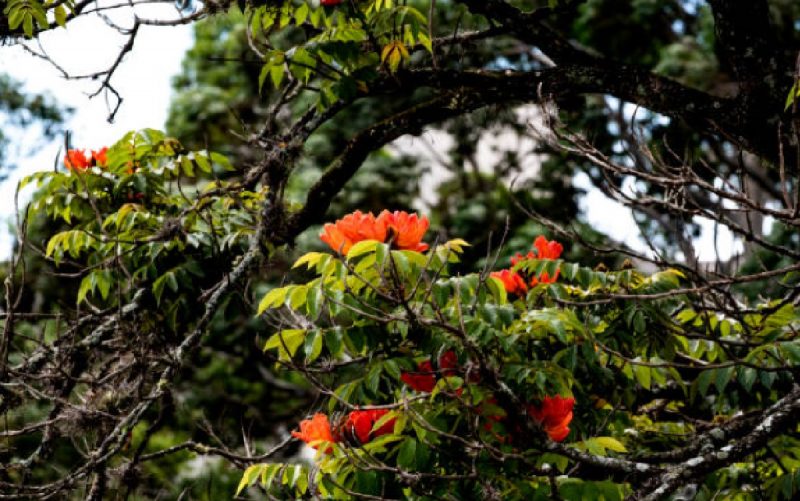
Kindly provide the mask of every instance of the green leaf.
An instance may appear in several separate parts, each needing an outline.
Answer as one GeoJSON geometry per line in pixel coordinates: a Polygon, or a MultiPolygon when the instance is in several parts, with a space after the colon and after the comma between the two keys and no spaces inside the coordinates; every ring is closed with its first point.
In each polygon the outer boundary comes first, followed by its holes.
{"type": "Polygon", "coordinates": [[[320,252],[309,252],[300,257],[297,261],[293,264],[292,269],[297,268],[305,264],[307,265],[307,269],[310,269],[315,266],[323,256],[328,255],[320,252]]]}
{"type": "Polygon", "coordinates": [[[298,311],[302,305],[306,302],[308,295],[309,287],[306,285],[297,285],[299,286],[294,286],[289,297],[289,303],[292,308],[298,311]]]}
{"type": "Polygon", "coordinates": [[[786,99],[784,111],[788,111],[788,110],[792,105],[800,93],[800,88],[798,88],[797,81],[795,81],[790,89],[786,99]]]}
{"type": "Polygon", "coordinates": [[[714,374],[714,370],[704,370],[698,377],[696,381],[697,386],[698,390],[702,396],[706,395],[708,388],[711,382],[712,375],[714,374]]]}
{"type": "Polygon", "coordinates": [[[317,359],[321,353],[323,345],[324,333],[321,329],[315,329],[311,335],[306,337],[304,350],[306,357],[306,362],[310,363],[317,359]]]}
{"type": "Polygon", "coordinates": [[[794,341],[790,342],[783,342],[779,344],[779,346],[784,355],[794,364],[800,363],[800,342],[794,341]]]}
{"type": "Polygon", "coordinates": [[[627,452],[627,450],[623,444],[616,439],[612,437],[604,436],[599,437],[594,437],[593,440],[600,445],[605,448],[613,451],[623,453],[627,452]]]}
{"type": "Polygon", "coordinates": [[[65,28],[67,17],[67,13],[66,9],[63,4],[60,4],[55,7],[54,12],[55,20],[58,25],[65,28]]]}
{"type": "Polygon", "coordinates": [[[269,72],[272,83],[275,88],[279,88],[281,84],[285,74],[285,67],[282,62],[273,64],[269,68],[269,72]]]}
{"type": "Polygon", "coordinates": [[[389,67],[390,73],[395,73],[399,67],[402,61],[409,58],[409,53],[402,41],[398,40],[392,41],[383,48],[381,54],[381,62],[389,67]]]}
{"type": "Polygon", "coordinates": [[[377,472],[371,471],[356,470],[355,476],[357,492],[361,494],[373,495],[380,494],[380,481],[377,472]]]}
{"type": "Polygon", "coordinates": [[[307,330],[297,329],[287,329],[278,332],[269,338],[265,344],[264,351],[274,349],[278,349],[282,359],[293,357],[297,350],[304,342],[307,330]]]}
{"type": "Polygon", "coordinates": [[[739,369],[738,380],[744,389],[749,392],[752,388],[755,381],[758,375],[757,371],[755,369],[748,367],[740,367],[739,369]]]}
{"type": "Polygon", "coordinates": [[[651,371],[650,367],[638,364],[635,364],[633,367],[634,374],[638,383],[645,389],[649,390],[651,386],[651,371]]]}
{"type": "Polygon", "coordinates": [[[84,302],[89,292],[93,292],[95,283],[92,279],[92,275],[90,274],[83,278],[80,285],[77,297],[77,304],[84,302]]]}
{"type": "Polygon", "coordinates": [[[297,25],[302,25],[308,17],[310,9],[307,3],[303,2],[295,11],[295,21],[297,25]]]}
{"type": "Polygon", "coordinates": [[[368,373],[366,379],[366,386],[369,391],[375,394],[378,390],[380,382],[380,378],[382,371],[382,364],[376,364],[371,367],[368,373]]]}
{"type": "Polygon", "coordinates": [[[103,300],[107,299],[112,285],[113,276],[111,270],[103,270],[98,272],[94,272],[96,279],[96,285],[100,292],[101,297],[103,300]]]}
{"type": "Polygon", "coordinates": [[[239,484],[236,491],[237,496],[247,487],[256,481],[261,473],[264,469],[266,465],[262,464],[256,464],[248,467],[243,474],[239,484]]]}
{"type": "Polygon", "coordinates": [[[33,25],[33,17],[27,13],[23,15],[23,31],[28,38],[32,38],[34,32],[33,25]]]}
{"type": "Polygon", "coordinates": [[[351,247],[346,256],[348,261],[354,258],[359,256],[370,252],[374,252],[376,248],[380,243],[376,240],[365,240],[356,243],[351,247]]]}
{"type": "Polygon", "coordinates": [[[727,368],[715,369],[715,378],[714,383],[719,393],[723,394],[725,388],[729,382],[736,368],[732,366],[727,368]]]}
{"type": "Polygon", "coordinates": [[[273,308],[277,308],[283,305],[286,299],[287,294],[291,287],[281,287],[270,290],[262,299],[259,304],[257,311],[257,315],[261,315],[265,310],[273,308]]]}
{"type": "Polygon", "coordinates": [[[397,465],[409,471],[414,471],[416,468],[416,456],[417,442],[414,438],[409,438],[402,443],[399,449],[397,460],[397,465]]]}

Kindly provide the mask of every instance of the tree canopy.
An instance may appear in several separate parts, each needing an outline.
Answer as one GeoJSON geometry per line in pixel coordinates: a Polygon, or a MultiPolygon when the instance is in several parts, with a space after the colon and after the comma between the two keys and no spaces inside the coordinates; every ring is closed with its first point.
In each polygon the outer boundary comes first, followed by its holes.
{"type": "Polygon", "coordinates": [[[4,6],[0,35],[8,43],[26,44],[81,17],[98,16],[128,38],[114,63],[88,76],[113,100],[115,73],[144,27],[194,23],[196,41],[177,78],[167,131],[133,130],[112,145],[67,145],[62,166],[29,175],[21,184],[37,188],[18,221],[18,245],[6,272],[0,343],[0,495],[9,498],[387,499],[795,499],[800,491],[798,266],[800,54],[800,5],[793,1],[505,0],[288,0],[180,3],[174,14],[154,15],[135,3],[9,1],[4,6]],[[646,248],[625,247],[587,223],[578,178],[631,210],[646,248]],[[716,257],[700,256],[697,237],[713,232],[716,257]],[[128,26],[104,16],[108,10],[130,13],[128,26]]]}

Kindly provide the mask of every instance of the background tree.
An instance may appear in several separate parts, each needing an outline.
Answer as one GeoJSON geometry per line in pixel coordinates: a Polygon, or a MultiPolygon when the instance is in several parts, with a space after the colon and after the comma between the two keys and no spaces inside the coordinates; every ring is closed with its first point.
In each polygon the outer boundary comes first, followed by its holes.
{"type": "MultiPolygon", "coordinates": [[[[797,145],[794,61],[798,49],[797,8],[792,2],[527,2],[483,1],[274,3],[242,6],[244,20],[226,4],[201,5],[178,20],[135,19],[125,55],[142,25],[215,20],[199,29],[198,45],[187,62],[170,127],[182,143],[151,130],[130,134],[92,163],[30,178],[43,185],[30,210],[33,218],[51,217],[69,226],[41,248],[25,237],[14,270],[25,270],[27,252],[42,255],[74,279],[75,303],[47,304],[41,312],[19,309],[26,282],[9,281],[0,370],[6,442],[0,487],[13,496],[91,498],[137,493],[150,498],[174,489],[212,498],[231,492],[239,474],[224,465],[249,466],[242,486],[255,481],[277,498],[335,491],[344,496],[532,496],[658,498],[684,487],[708,499],[717,496],[793,496],[796,492],[797,347],[795,298],[797,145]],[[455,139],[443,163],[455,178],[441,185],[426,257],[400,245],[399,226],[337,259],[338,246],[304,258],[310,269],[293,271],[287,287],[273,287],[301,248],[315,241],[316,225],[355,209],[409,208],[415,201],[420,162],[379,153],[386,144],[436,124],[455,139]],[[572,222],[578,211],[570,181],[577,170],[636,212],[653,254],[615,248],[572,222]],[[281,437],[306,411],[331,413],[333,446],[321,446],[319,471],[282,464],[295,456],[297,441],[281,437]],[[475,139],[494,127],[540,138],[539,150],[509,156],[491,173],[478,166],[475,139]],[[702,217],[748,242],[739,258],[700,264],[692,244],[702,217]],[[571,263],[538,253],[505,274],[525,276],[525,296],[487,272],[507,265],[506,256],[526,251],[540,227],[562,240],[571,263]],[[543,154],[541,176],[506,189],[522,159],[543,154]],[[566,415],[546,412],[555,395],[572,395],[576,402],[571,435],[563,436],[566,415]],[[665,270],[649,276],[612,262],[626,255],[665,270]],[[376,404],[385,421],[365,431],[357,408],[376,404]],[[194,454],[223,460],[205,463],[200,483],[185,473],[194,454]],[[513,110],[532,102],[543,104],[538,128],[513,110]],[[411,377],[432,377],[443,385],[431,399],[411,377]],[[501,259],[494,260],[508,218],[510,229],[501,259]],[[778,221],[775,239],[764,237],[766,220],[778,221]]],[[[59,9],[59,5],[8,4],[8,26],[29,36],[51,25],[36,11],[59,9]]],[[[119,62],[102,74],[106,90],[119,62]]],[[[73,16],[92,11],[81,3],[73,16]]],[[[309,423],[301,436],[313,442],[309,423]]]]}

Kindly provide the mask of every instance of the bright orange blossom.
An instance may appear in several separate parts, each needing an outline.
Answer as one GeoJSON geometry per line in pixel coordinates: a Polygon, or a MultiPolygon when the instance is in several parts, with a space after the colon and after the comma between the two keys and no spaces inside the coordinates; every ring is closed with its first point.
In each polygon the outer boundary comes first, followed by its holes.
{"type": "Polygon", "coordinates": [[[569,434],[570,430],[568,426],[573,417],[573,409],[575,401],[573,397],[565,398],[558,395],[554,397],[546,396],[543,400],[541,406],[528,405],[528,414],[542,426],[543,430],[547,433],[551,440],[558,442],[563,441],[569,434]]]}
{"type": "MultiPolygon", "coordinates": [[[[303,420],[299,423],[300,431],[292,431],[292,436],[305,442],[312,447],[316,449],[320,446],[320,441],[331,442],[335,442],[334,438],[332,434],[330,425],[327,415],[320,413],[316,413],[311,419],[303,420]]],[[[324,451],[327,453],[331,451],[330,447],[324,451]]]]}
{"type": "Polygon", "coordinates": [[[384,210],[376,217],[371,212],[364,214],[360,210],[347,215],[333,223],[325,224],[319,238],[335,251],[346,255],[354,244],[366,240],[389,241],[397,249],[423,252],[428,249],[428,245],[420,241],[429,227],[428,217],[422,217],[402,211],[389,212],[384,210]]]}

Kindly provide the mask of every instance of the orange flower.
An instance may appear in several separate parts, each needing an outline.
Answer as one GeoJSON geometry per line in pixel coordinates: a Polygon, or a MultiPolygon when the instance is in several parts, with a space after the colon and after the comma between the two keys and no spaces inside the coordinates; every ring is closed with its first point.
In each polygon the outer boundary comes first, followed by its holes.
{"type": "Polygon", "coordinates": [[[374,409],[372,410],[359,410],[351,412],[342,426],[341,432],[348,438],[356,438],[359,444],[364,444],[377,437],[388,434],[393,432],[395,422],[397,418],[390,419],[379,428],[373,431],[374,424],[390,411],[383,409],[374,409]]]}
{"type": "Polygon", "coordinates": [[[529,260],[536,259],[536,255],[532,252],[534,251],[529,251],[526,256],[524,256],[520,253],[518,253],[510,259],[511,265],[513,266],[520,262],[524,260],[529,260]]]}
{"type": "MultiPolygon", "coordinates": [[[[513,266],[524,260],[530,260],[534,259],[545,260],[551,260],[558,259],[563,251],[563,247],[558,241],[548,241],[544,236],[540,235],[534,240],[533,246],[536,248],[536,253],[530,251],[524,256],[520,253],[518,253],[510,259],[512,266],[513,266]]],[[[543,272],[538,276],[531,276],[529,282],[531,287],[535,287],[539,283],[547,284],[556,282],[561,271],[557,269],[551,278],[548,272],[543,272]]]]}
{"type": "Polygon", "coordinates": [[[64,163],[68,170],[84,170],[90,166],[90,161],[83,150],[73,149],[69,149],[64,158],[64,163]]]}
{"type": "Polygon", "coordinates": [[[533,244],[537,251],[537,259],[558,259],[563,251],[563,246],[556,241],[548,241],[544,236],[540,235],[535,240],[533,244]]]}
{"type": "Polygon", "coordinates": [[[376,240],[382,242],[386,240],[387,230],[386,222],[375,217],[371,212],[365,214],[358,211],[355,212],[342,218],[338,223],[341,231],[354,243],[365,240],[376,240]]]}
{"type": "Polygon", "coordinates": [[[505,269],[498,272],[492,272],[490,276],[498,279],[502,281],[505,288],[508,293],[515,294],[518,296],[523,296],[527,291],[527,287],[524,280],[521,275],[508,269],[505,269]]]}
{"type": "Polygon", "coordinates": [[[423,252],[428,249],[428,245],[420,241],[430,225],[427,217],[420,218],[415,214],[411,214],[401,211],[390,212],[384,211],[377,217],[370,212],[365,214],[360,211],[356,211],[332,223],[325,224],[319,238],[335,251],[345,254],[350,250],[355,243],[366,240],[376,240],[382,242],[390,241],[395,248],[423,252]]]}
{"type": "Polygon", "coordinates": [[[390,213],[384,210],[377,218],[380,221],[384,221],[389,231],[389,236],[394,246],[399,249],[423,252],[427,250],[429,246],[421,241],[429,226],[429,219],[425,216],[419,218],[416,213],[410,214],[404,211],[397,211],[390,213]]]}
{"type": "Polygon", "coordinates": [[[543,399],[541,407],[529,405],[527,410],[530,417],[537,421],[550,438],[552,440],[559,442],[563,441],[569,434],[570,430],[568,426],[573,417],[573,407],[575,402],[574,398],[564,398],[558,395],[554,397],[547,396],[543,399]]]}
{"type": "Polygon", "coordinates": [[[379,220],[371,212],[365,214],[360,211],[356,211],[338,220],[334,224],[329,223],[324,226],[320,239],[327,244],[335,251],[346,254],[355,243],[365,240],[376,240],[381,242],[385,241],[387,235],[387,231],[386,221],[379,220]]]}
{"type": "Polygon", "coordinates": [[[436,377],[434,376],[432,364],[429,360],[417,363],[417,372],[412,373],[404,372],[401,375],[401,380],[414,390],[424,392],[431,392],[436,384],[436,377]]]}
{"type": "Polygon", "coordinates": [[[328,223],[323,226],[323,231],[320,235],[320,239],[335,251],[346,255],[354,243],[346,237],[335,223],[328,223]]]}
{"type": "Polygon", "coordinates": [[[92,149],[92,153],[91,157],[93,165],[96,165],[101,167],[105,167],[107,163],[107,158],[106,154],[107,154],[108,147],[104,147],[97,151],[93,150],[92,149]]]}
{"type": "MultiPolygon", "coordinates": [[[[292,436],[303,441],[312,447],[317,449],[322,441],[329,442],[335,442],[334,438],[332,434],[330,425],[327,415],[320,413],[316,413],[311,419],[303,420],[299,423],[300,431],[292,431],[292,436]]],[[[324,452],[329,453],[333,449],[329,446],[324,452]]]]}
{"type": "Polygon", "coordinates": [[[535,286],[540,283],[545,284],[555,283],[557,280],[561,270],[556,270],[552,278],[550,278],[548,272],[544,271],[540,274],[538,278],[536,276],[532,277],[530,283],[532,287],[536,287],[535,286]]]}
{"type": "MultiPolygon", "coordinates": [[[[438,378],[430,360],[425,360],[417,364],[417,372],[402,372],[400,379],[413,389],[417,391],[426,392],[431,392],[435,386],[438,378]]],[[[455,376],[459,370],[457,354],[452,350],[447,350],[440,355],[438,362],[439,373],[445,377],[455,376]]],[[[455,392],[459,397],[462,393],[464,388],[458,388],[455,392]]]]}

